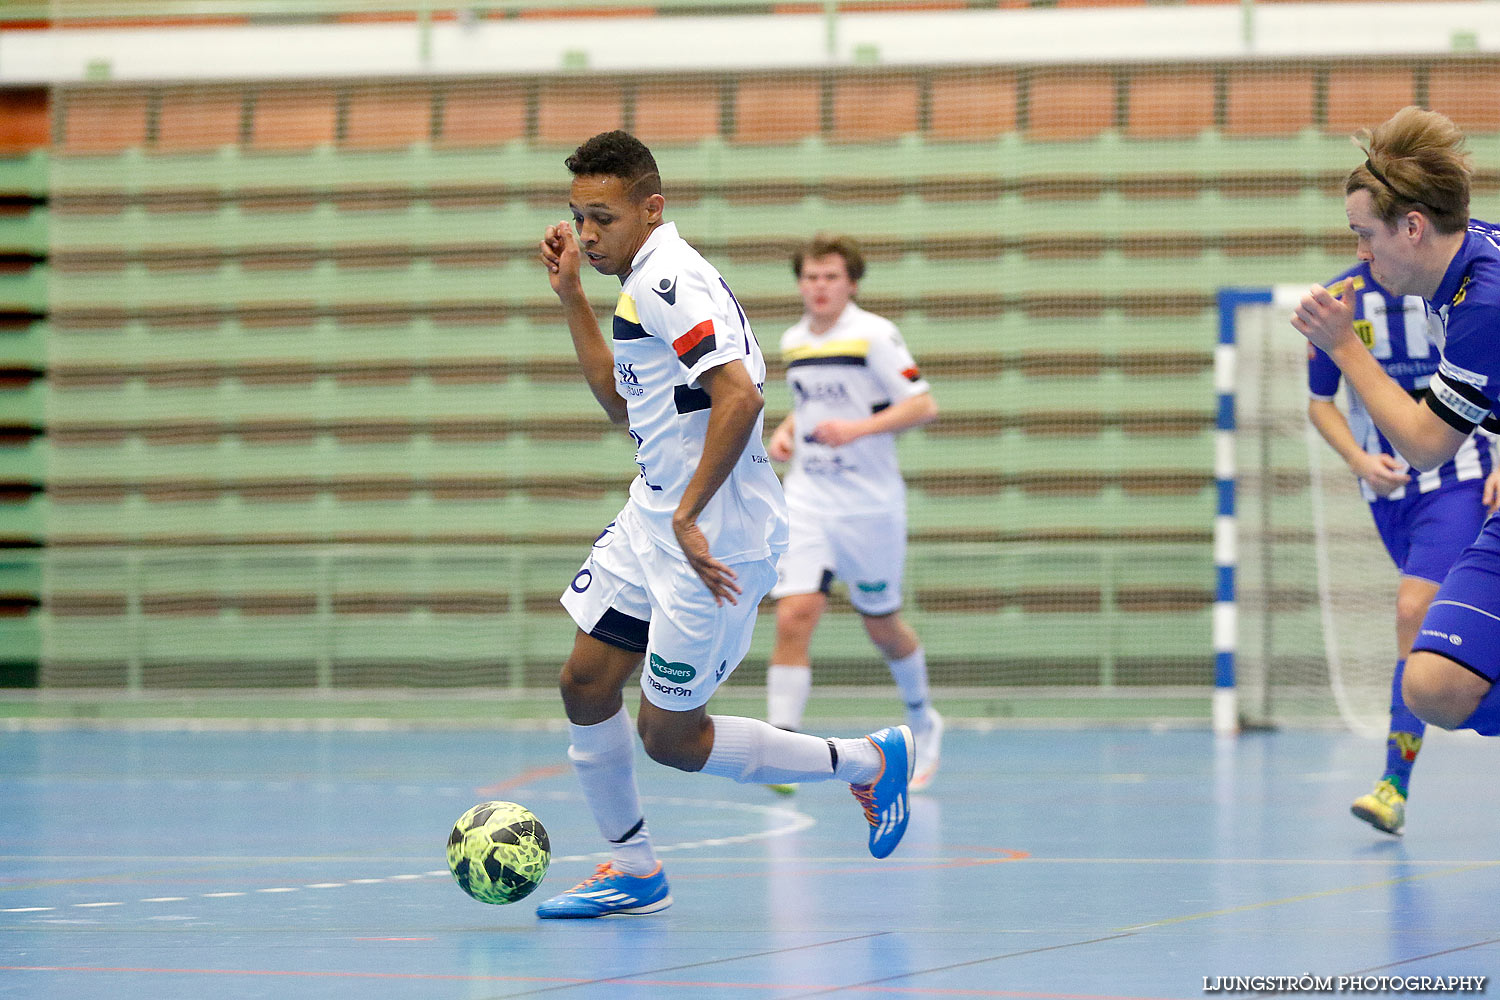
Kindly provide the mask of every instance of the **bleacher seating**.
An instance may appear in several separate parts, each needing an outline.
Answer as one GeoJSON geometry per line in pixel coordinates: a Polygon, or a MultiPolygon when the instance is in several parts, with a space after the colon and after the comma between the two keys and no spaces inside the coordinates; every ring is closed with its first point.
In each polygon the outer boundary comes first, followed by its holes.
{"type": "MultiPolygon", "coordinates": [[[[59,129],[1,165],[4,250],[36,259],[0,281],[4,305],[25,320],[4,341],[8,366],[31,373],[0,395],[7,436],[0,537],[14,542],[0,568],[0,638],[11,607],[35,631],[41,541],[49,546],[47,683],[118,673],[122,684],[210,683],[223,663],[267,663],[261,683],[547,683],[570,638],[554,599],[593,535],[615,513],[634,468],[627,443],[605,423],[579,379],[533,249],[542,227],[566,215],[564,155],[585,134],[626,124],[657,145],[671,217],[726,274],[768,350],[799,309],[786,254],[814,229],[855,229],[872,256],[861,301],[898,322],[935,386],[944,417],[901,442],[912,494],[911,606],[950,682],[1036,675],[1112,684],[1199,678],[1209,658],[1213,289],[1221,285],[1324,279],[1346,266],[1354,248],[1341,224],[1349,129],[1412,99],[1460,103],[1464,85],[1488,93],[1471,60],[1377,67],[1380,85],[1365,96],[1341,64],[831,72],[675,79],[598,76],[541,88],[522,80],[196,88],[76,86],[57,91],[59,129]],[[1068,634],[1066,654],[1043,635],[1068,634]]],[[[836,621],[819,639],[819,662],[865,661],[857,625],[836,621]]],[[[773,361],[767,420],[784,415],[789,401],[773,361]]],[[[613,284],[590,278],[602,318],[613,301],[613,284]]],[[[743,676],[754,682],[770,632],[764,628],[743,676]]],[[[1476,127],[1500,130],[1483,109],[1468,110],[1476,127]]]]}

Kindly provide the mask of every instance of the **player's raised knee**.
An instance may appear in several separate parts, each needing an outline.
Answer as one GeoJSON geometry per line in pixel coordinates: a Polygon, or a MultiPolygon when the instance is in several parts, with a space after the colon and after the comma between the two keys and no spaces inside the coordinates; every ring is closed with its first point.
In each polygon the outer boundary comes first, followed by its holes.
{"type": "Polygon", "coordinates": [[[1431,653],[1415,652],[1408,661],[1402,678],[1402,698],[1413,713],[1429,724],[1448,729],[1458,728],[1473,714],[1488,687],[1485,681],[1453,661],[1431,653]]]}

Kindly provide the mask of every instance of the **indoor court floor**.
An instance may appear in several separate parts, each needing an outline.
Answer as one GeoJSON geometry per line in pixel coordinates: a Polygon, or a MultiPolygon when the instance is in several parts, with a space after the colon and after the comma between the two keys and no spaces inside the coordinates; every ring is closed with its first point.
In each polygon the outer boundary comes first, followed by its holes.
{"type": "Polygon", "coordinates": [[[38,729],[0,731],[0,997],[132,1000],[577,997],[603,1000],[832,997],[1183,998],[1252,990],[1233,977],[1330,977],[1356,977],[1368,987],[1370,977],[1486,976],[1500,972],[1500,742],[1438,733],[1418,761],[1406,837],[1385,837],[1351,818],[1347,804],[1378,776],[1383,746],[1342,732],[1285,730],[1225,740],[1182,729],[950,729],[934,789],[915,798],[907,839],[887,861],[869,858],[862,814],[842,785],[805,786],[792,798],[716,778],[672,772],[641,758],[639,772],[651,829],[667,863],[676,905],[655,916],[539,922],[532,905],[592,872],[601,844],[565,759],[566,736],[558,731],[301,731],[38,729]],[[534,810],[552,834],[553,868],[533,898],[502,908],[469,900],[447,874],[443,845],[452,822],[474,801],[517,800],[534,810]]]}

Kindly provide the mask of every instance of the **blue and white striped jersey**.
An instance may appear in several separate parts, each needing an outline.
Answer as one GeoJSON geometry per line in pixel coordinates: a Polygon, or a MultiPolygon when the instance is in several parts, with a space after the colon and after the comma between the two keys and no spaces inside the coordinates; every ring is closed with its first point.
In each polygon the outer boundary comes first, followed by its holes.
{"type": "MultiPolygon", "coordinates": [[[[1361,262],[1330,283],[1330,288],[1344,281],[1352,281],[1356,331],[1384,370],[1407,391],[1417,395],[1427,390],[1441,363],[1441,322],[1419,295],[1394,296],[1374,281],[1366,263],[1361,262]]],[[[1368,502],[1399,501],[1415,494],[1424,494],[1456,483],[1486,478],[1494,465],[1488,439],[1473,433],[1452,459],[1435,470],[1414,473],[1413,481],[1381,499],[1364,480],[1360,480],[1361,493],[1368,502]]],[[[1348,391],[1348,422],[1355,438],[1367,452],[1390,454],[1405,462],[1374,423],[1358,394],[1348,391]]],[[[1341,372],[1328,354],[1309,344],[1308,381],[1311,397],[1332,401],[1341,383],[1341,372]]]]}

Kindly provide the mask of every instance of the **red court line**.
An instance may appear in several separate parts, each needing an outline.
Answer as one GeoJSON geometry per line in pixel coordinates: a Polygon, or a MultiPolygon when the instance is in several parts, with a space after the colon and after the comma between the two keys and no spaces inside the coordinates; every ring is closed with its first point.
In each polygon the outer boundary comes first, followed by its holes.
{"type": "Polygon", "coordinates": [[[570,765],[550,765],[542,767],[534,768],[512,778],[501,781],[494,784],[476,789],[476,794],[486,797],[498,795],[511,789],[528,785],[534,782],[555,777],[567,773],[571,770],[570,765]]]}
{"type": "Polygon", "coordinates": [[[0,971],[122,973],[352,979],[541,983],[638,986],[759,990],[818,989],[917,996],[960,996],[1013,998],[1017,1000],[1171,1000],[1167,998],[1006,990],[905,987],[870,985],[811,984],[656,980],[627,977],[603,979],[485,975],[334,971],[113,967],[29,966],[0,965],[0,971]]]}

